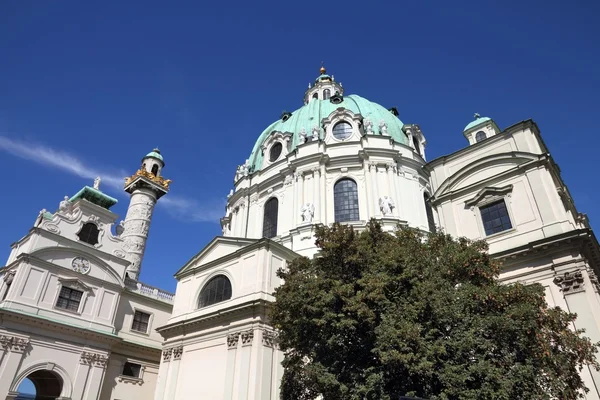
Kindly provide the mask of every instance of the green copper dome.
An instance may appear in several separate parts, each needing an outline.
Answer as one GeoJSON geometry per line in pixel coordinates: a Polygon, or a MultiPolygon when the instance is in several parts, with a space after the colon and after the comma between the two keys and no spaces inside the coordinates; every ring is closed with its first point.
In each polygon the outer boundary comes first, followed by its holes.
{"type": "Polygon", "coordinates": [[[489,121],[491,121],[491,118],[487,117],[483,117],[477,116],[477,118],[473,121],[471,122],[464,128],[463,132],[465,132],[475,127],[483,124],[489,121]]]}
{"type": "Polygon", "coordinates": [[[344,96],[342,103],[334,104],[329,100],[313,99],[307,104],[292,113],[288,119],[276,121],[266,128],[259,137],[249,158],[250,172],[261,170],[264,158],[261,148],[273,132],[292,133],[290,153],[301,143],[300,133],[303,129],[310,136],[312,129],[315,125],[320,126],[320,138],[323,139],[324,134],[321,121],[339,108],[344,108],[351,111],[355,114],[360,114],[363,118],[372,121],[374,133],[379,134],[379,125],[382,120],[386,122],[388,135],[396,142],[407,145],[406,137],[402,131],[403,123],[385,107],[356,95],[344,96]]]}

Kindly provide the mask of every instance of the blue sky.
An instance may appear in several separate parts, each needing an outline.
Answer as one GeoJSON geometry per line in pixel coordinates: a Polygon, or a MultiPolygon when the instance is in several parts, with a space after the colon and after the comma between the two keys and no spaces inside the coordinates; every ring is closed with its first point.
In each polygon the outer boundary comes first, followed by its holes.
{"type": "Polygon", "coordinates": [[[598,131],[596,119],[600,98],[598,2],[519,1],[487,2],[372,1],[316,2],[136,2],[106,1],[98,3],[64,0],[57,2],[2,2],[0,9],[0,151],[4,171],[3,224],[0,240],[7,258],[10,244],[26,234],[42,207],[54,211],[64,195],[72,195],[99,174],[104,180],[103,189],[120,200],[114,211],[124,218],[129,198],[120,190],[122,178],[138,169],[141,157],[157,145],[166,159],[165,176],[173,180],[172,189],[156,209],[141,278],[145,282],[173,291],[176,285],[171,275],[216,235],[236,167],[247,158],[258,135],[285,110],[299,109],[307,84],[317,76],[321,60],[345,89],[388,107],[396,106],[404,123],[419,123],[428,140],[429,160],[465,147],[462,129],[476,112],[494,118],[502,129],[527,118],[536,120],[580,211],[588,213],[593,225],[599,227],[597,161],[598,131]]]}

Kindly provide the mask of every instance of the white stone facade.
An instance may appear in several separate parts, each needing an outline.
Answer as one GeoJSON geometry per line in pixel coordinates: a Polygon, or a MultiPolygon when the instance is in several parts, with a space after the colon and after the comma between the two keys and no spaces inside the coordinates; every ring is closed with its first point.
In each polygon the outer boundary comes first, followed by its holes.
{"type": "MultiPolygon", "coordinates": [[[[52,376],[62,383],[57,399],[129,399],[182,400],[192,398],[227,400],[268,400],[278,399],[283,355],[277,348],[277,334],[267,319],[275,288],[282,283],[275,272],[297,256],[315,256],[314,225],[341,222],[362,230],[371,218],[379,220],[388,232],[403,224],[424,231],[441,230],[458,237],[488,240],[490,253],[504,263],[501,282],[539,283],[545,286],[548,304],[578,313],[576,328],[585,328],[592,341],[600,342],[599,245],[584,215],[578,212],[534,121],[523,121],[501,131],[492,119],[478,117],[462,131],[468,146],[458,152],[427,162],[425,156],[426,140],[418,125],[399,122],[396,111],[350,96],[344,103],[344,90],[324,69],[303,97],[305,110],[282,114],[282,122],[306,114],[322,116],[294,122],[291,128],[267,130],[258,141],[252,156],[238,167],[221,224],[223,232],[178,271],[176,297],[137,281],[155,202],[168,191],[169,181],[160,176],[164,165],[159,152],[149,153],[138,172],[126,181],[125,190],[133,195],[124,224],[115,225],[116,216],[104,207],[84,199],[64,200],[55,214],[41,213],[29,234],[15,243],[3,273],[0,308],[0,398],[13,398],[19,383],[27,376],[40,379],[52,376]],[[77,309],[66,311],[56,306],[63,286],[82,292],[77,309]],[[83,243],[78,236],[87,222],[98,228],[98,243],[83,243]],[[148,316],[146,334],[133,329],[139,311],[148,316]],[[130,363],[139,366],[134,377],[124,373],[130,363]],[[317,109],[333,110],[326,115],[310,113],[317,109]]],[[[600,374],[585,368],[581,374],[590,390],[587,399],[600,399],[600,374]]]]}
{"type": "MultiPolygon", "coordinates": [[[[116,224],[117,216],[108,209],[117,201],[100,192],[98,179],[92,187],[86,187],[70,199],[66,197],[54,214],[42,210],[28,234],[14,243],[5,267],[0,270],[0,399],[13,399],[24,379],[28,378],[36,385],[37,395],[50,399],[117,399],[150,398],[154,395],[160,360],[162,339],[155,329],[167,323],[172,310],[173,295],[128,277],[127,272],[136,256],[127,250],[123,224],[116,224]]],[[[134,209],[139,202],[132,201],[134,209]]],[[[149,212],[145,217],[149,223],[149,212]]]]}

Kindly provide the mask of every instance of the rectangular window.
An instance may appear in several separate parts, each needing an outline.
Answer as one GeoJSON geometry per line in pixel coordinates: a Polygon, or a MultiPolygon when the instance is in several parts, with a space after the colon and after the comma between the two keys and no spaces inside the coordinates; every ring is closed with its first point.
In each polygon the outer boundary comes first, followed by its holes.
{"type": "Polygon", "coordinates": [[[500,232],[511,229],[512,226],[506,205],[504,200],[500,200],[493,203],[480,207],[480,211],[482,220],[486,235],[488,236],[500,232]]]}
{"type": "Polygon", "coordinates": [[[150,314],[149,314],[139,311],[136,310],[135,312],[131,329],[138,332],[147,333],[149,324],[150,314]]]}
{"type": "Polygon", "coordinates": [[[141,365],[139,364],[129,362],[125,362],[124,367],[123,365],[122,375],[130,377],[139,378],[140,376],[141,369],[141,365]]]}
{"type": "Polygon", "coordinates": [[[55,307],[70,311],[77,312],[82,298],[83,292],[78,290],[72,289],[68,287],[62,287],[55,307]]]}

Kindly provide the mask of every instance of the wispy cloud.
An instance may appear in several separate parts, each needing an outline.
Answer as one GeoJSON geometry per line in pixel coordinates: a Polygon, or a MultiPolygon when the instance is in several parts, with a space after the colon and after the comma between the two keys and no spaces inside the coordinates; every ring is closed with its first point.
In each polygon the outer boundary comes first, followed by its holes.
{"type": "MultiPolygon", "coordinates": [[[[99,176],[104,184],[115,190],[119,193],[123,193],[124,177],[128,175],[124,170],[106,168],[109,171],[99,171],[86,165],[73,154],[38,143],[15,140],[4,136],[0,136],[0,150],[10,154],[45,166],[52,167],[75,176],[92,180],[99,176]]],[[[168,213],[174,217],[183,221],[202,222],[217,222],[224,212],[225,201],[216,200],[202,203],[192,199],[170,195],[162,198],[159,204],[165,206],[168,213]]]]}

